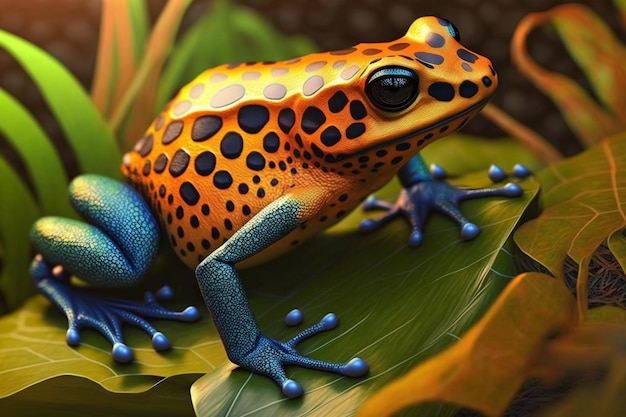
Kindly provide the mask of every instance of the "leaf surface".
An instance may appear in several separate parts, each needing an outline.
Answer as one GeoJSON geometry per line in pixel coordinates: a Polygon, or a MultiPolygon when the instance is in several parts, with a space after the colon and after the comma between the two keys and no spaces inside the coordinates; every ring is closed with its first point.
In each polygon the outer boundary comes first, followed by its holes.
{"type": "Polygon", "coordinates": [[[617,249],[616,256],[624,262],[623,241],[614,233],[620,233],[626,226],[626,131],[602,142],[598,145],[574,157],[545,169],[537,175],[543,187],[543,201],[545,208],[539,217],[522,225],[515,235],[515,241],[525,253],[546,267],[553,275],[562,276],[564,259],[568,256],[579,264],[592,255],[604,240],[609,239],[609,245],[617,249]]]}

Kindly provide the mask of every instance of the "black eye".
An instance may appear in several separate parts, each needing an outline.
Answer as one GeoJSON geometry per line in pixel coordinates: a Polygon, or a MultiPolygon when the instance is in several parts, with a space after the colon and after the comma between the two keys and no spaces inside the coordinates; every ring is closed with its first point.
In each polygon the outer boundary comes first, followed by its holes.
{"type": "Polygon", "coordinates": [[[372,104],[383,110],[390,111],[400,111],[405,109],[415,101],[418,95],[419,80],[416,74],[411,70],[401,67],[384,67],[378,69],[369,76],[365,89],[365,91],[372,104]]]}
{"type": "Polygon", "coordinates": [[[450,34],[457,42],[461,42],[460,33],[458,29],[456,27],[452,22],[448,20],[443,18],[439,18],[440,23],[447,28],[450,34]]]}

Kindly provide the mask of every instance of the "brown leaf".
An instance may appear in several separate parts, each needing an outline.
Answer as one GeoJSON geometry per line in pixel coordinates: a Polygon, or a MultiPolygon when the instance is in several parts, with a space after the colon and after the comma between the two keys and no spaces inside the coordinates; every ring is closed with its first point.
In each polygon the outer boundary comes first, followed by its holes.
{"type": "MultiPolygon", "coordinates": [[[[620,233],[626,224],[626,132],[615,136],[588,150],[570,159],[554,165],[538,174],[543,190],[543,201],[545,209],[539,217],[522,225],[515,235],[515,240],[522,251],[546,267],[555,276],[563,276],[563,265],[567,255],[579,264],[586,258],[594,253],[600,244],[615,233],[620,233]]],[[[614,237],[611,241],[614,248],[617,242],[614,237]]]]}

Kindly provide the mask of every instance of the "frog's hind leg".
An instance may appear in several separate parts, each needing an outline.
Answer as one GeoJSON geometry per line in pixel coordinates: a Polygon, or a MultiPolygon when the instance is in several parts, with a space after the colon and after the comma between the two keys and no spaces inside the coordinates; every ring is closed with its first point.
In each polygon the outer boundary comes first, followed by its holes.
{"type": "Polygon", "coordinates": [[[92,327],[105,336],[113,345],[112,355],[115,360],[125,363],[133,359],[132,351],[124,344],[121,329],[123,323],[132,324],[142,329],[152,337],[153,347],[157,350],[166,350],[171,346],[166,337],[147,322],[144,318],[164,318],[190,321],[198,318],[200,312],[192,306],[179,313],[165,309],[157,301],[160,295],[167,295],[167,290],[155,294],[147,293],[144,303],[135,303],[123,300],[107,299],[91,290],[74,286],[70,283],[69,276],[74,275],[95,286],[104,287],[125,287],[137,283],[151,265],[157,253],[159,242],[159,229],[145,202],[133,189],[112,179],[93,175],[85,175],[75,179],[70,186],[69,193],[71,204],[88,223],[57,217],[44,217],[35,223],[31,231],[31,239],[38,253],[31,266],[30,275],[40,292],[52,301],[68,317],[67,343],[73,345],[80,344],[79,330],[84,327],[92,327]]]}

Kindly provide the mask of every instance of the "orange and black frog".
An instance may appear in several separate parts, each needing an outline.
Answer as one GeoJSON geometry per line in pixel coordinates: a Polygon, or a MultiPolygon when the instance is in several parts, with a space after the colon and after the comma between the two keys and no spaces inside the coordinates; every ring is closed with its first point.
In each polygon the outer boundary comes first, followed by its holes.
{"type": "MultiPolygon", "coordinates": [[[[461,46],[458,31],[449,21],[434,17],[417,18],[403,38],[387,43],[360,44],[352,48],[282,61],[225,65],[206,71],[182,89],[123,160],[122,169],[130,185],[99,176],[83,175],[73,180],[69,193],[72,204],[87,222],[50,217],[40,219],[32,228],[32,240],[38,252],[30,272],[40,291],[68,315],[67,343],[80,344],[79,328],[93,326],[112,342],[112,357],[119,362],[131,361],[134,355],[121,336],[121,323],[133,323],[151,335],[154,349],[165,350],[171,346],[167,338],[147,322],[148,318],[198,319],[199,311],[192,306],[181,312],[172,312],[157,304],[158,294],[149,296],[144,304],[99,299],[94,293],[72,286],[67,276],[74,275],[95,286],[118,287],[135,284],[152,264],[163,234],[178,255],[195,273],[199,287],[232,363],[267,376],[278,383],[285,395],[293,398],[304,393],[300,385],[286,376],[284,366],[295,365],[357,377],[367,374],[369,365],[358,357],[343,363],[331,363],[303,356],[295,348],[300,341],[337,325],[337,316],[330,314],[286,343],[264,336],[247,301],[237,268],[278,256],[338,221],[397,174],[404,188],[396,204],[369,198],[364,206],[388,210],[381,218],[364,221],[360,229],[371,231],[394,216],[405,215],[411,223],[410,245],[420,245],[424,220],[431,210],[441,211],[459,223],[462,239],[473,239],[480,231],[459,210],[458,201],[469,198],[498,195],[517,196],[523,191],[515,184],[485,190],[461,190],[431,176],[418,152],[441,137],[457,130],[482,109],[494,94],[499,79],[489,60],[461,46]]],[[[299,321],[295,312],[289,320],[299,321]]]]}

